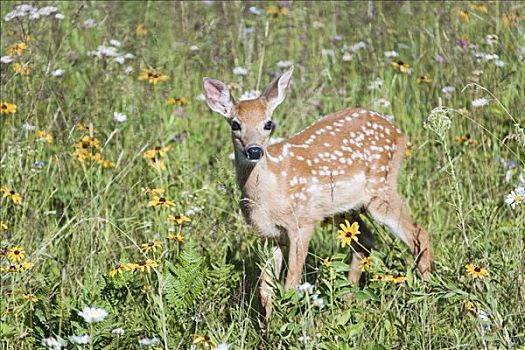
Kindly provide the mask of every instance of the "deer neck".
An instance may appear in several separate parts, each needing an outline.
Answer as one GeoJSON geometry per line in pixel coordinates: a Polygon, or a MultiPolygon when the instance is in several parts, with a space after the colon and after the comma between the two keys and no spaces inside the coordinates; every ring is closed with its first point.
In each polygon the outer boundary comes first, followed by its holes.
{"type": "Polygon", "coordinates": [[[257,162],[247,162],[241,151],[236,149],[235,152],[235,160],[237,180],[239,186],[242,192],[243,196],[251,199],[256,200],[264,196],[265,191],[271,190],[272,185],[268,182],[273,178],[271,170],[268,167],[267,159],[265,155],[257,162]]]}

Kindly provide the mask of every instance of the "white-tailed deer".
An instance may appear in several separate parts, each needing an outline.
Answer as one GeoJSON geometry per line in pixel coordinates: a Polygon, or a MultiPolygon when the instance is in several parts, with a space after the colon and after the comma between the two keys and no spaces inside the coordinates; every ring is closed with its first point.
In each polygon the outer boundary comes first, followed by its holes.
{"type": "MultiPolygon", "coordinates": [[[[407,139],[395,125],[378,113],[360,108],[342,110],[324,117],[294,136],[277,144],[268,145],[274,126],[272,115],[277,106],[282,102],[294,68],[273,80],[261,97],[236,103],[225,83],[214,79],[204,78],[204,87],[207,103],[211,109],[223,115],[231,127],[238,184],[242,192],[241,207],[246,221],[254,227],[260,236],[272,242],[276,275],[281,270],[283,256],[280,245],[283,240],[289,244],[288,268],[285,288],[295,288],[300,282],[309,244],[315,225],[325,218],[364,207],[374,220],[386,225],[394,235],[405,243],[418,262],[418,268],[424,279],[428,279],[431,269],[431,255],[428,232],[412,219],[397,189],[397,180],[406,145],[407,139]]],[[[271,312],[271,291],[268,285],[268,275],[262,274],[261,297],[268,317],[271,312]]],[[[360,276],[358,266],[361,256],[354,254],[348,279],[358,283],[360,276]]],[[[372,241],[367,230],[358,239],[372,241]]]]}

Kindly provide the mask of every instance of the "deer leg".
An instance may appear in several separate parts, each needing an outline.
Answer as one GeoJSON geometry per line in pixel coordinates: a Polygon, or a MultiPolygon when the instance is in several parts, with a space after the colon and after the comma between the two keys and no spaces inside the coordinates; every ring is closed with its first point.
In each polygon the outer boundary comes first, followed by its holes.
{"type": "Polygon", "coordinates": [[[289,237],[289,245],[288,268],[286,281],[285,285],[286,289],[294,288],[300,283],[304,265],[308,251],[309,242],[314,230],[314,225],[312,224],[302,226],[289,237]]]}
{"type": "Polygon", "coordinates": [[[278,279],[281,271],[283,259],[283,254],[280,246],[278,242],[274,242],[271,248],[273,261],[267,262],[261,272],[261,283],[260,287],[261,303],[265,310],[265,314],[267,319],[271,318],[272,308],[272,301],[274,281],[278,279]]]}
{"type": "Polygon", "coordinates": [[[432,257],[428,232],[422,227],[416,223],[409,213],[404,201],[396,191],[390,191],[383,196],[372,199],[367,209],[373,218],[389,227],[393,234],[407,245],[417,262],[419,271],[425,281],[430,277],[432,257]]]}

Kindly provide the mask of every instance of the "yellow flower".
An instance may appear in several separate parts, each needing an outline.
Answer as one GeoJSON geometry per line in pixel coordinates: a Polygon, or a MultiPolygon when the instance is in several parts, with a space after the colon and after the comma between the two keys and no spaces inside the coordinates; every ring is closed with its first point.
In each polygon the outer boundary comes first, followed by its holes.
{"type": "Polygon", "coordinates": [[[460,136],[456,136],[455,141],[460,145],[469,145],[474,146],[479,144],[480,143],[476,140],[471,138],[471,136],[468,132],[467,134],[460,136]]]}
{"type": "Polygon", "coordinates": [[[14,71],[24,76],[29,74],[30,73],[32,69],[30,65],[27,64],[23,65],[17,62],[18,63],[14,63],[13,67],[14,71]]]}
{"type": "Polygon", "coordinates": [[[45,142],[49,144],[53,143],[54,139],[54,138],[51,134],[46,131],[41,130],[36,132],[36,135],[39,141],[45,142]]]}
{"type": "Polygon", "coordinates": [[[174,202],[169,200],[164,197],[154,196],[153,199],[148,202],[148,207],[155,207],[159,206],[168,207],[174,206],[175,204],[174,202]]]}
{"type": "Polygon", "coordinates": [[[159,264],[156,260],[148,259],[135,264],[134,269],[142,271],[150,271],[150,269],[155,268],[159,266],[159,264]]]}
{"type": "Polygon", "coordinates": [[[183,242],[185,238],[181,235],[179,234],[173,235],[175,234],[168,234],[167,239],[170,240],[178,242],[183,242]]]}
{"type": "Polygon", "coordinates": [[[120,274],[127,270],[125,264],[119,263],[108,273],[108,275],[110,278],[114,278],[117,274],[120,274]]]}
{"type": "Polygon", "coordinates": [[[414,146],[412,142],[408,141],[410,142],[407,142],[405,150],[405,157],[406,155],[408,157],[412,155],[413,150],[414,146]]]}
{"type": "Polygon", "coordinates": [[[266,8],[266,14],[275,18],[277,18],[288,15],[289,10],[288,9],[287,7],[283,6],[278,6],[272,5],[266,8]]]}
{"type": "Polygon", "coordinates": [[[464,300],[464,305],[467,310],[470,311],[475,311],[476,309],[476,308],[474,304],[471,300],[467,299],[464,300]]]}
{"type": "Polygon", "coordinates": [[[148,159],[155,158],[158,156],[161,157],[165,157],[170,148],[169,146],[164,147],[158,146],[151,150],[148,150],[143,153],[144,157],[148,159]]]}
{"type": "Polygon", "coordinates": [[[146,68],[148,69],[143,69],[138,79],[141,80],[146,80],[151,84],[155,85],[162,81],[165,81],[169,79],[169,76],[164,74],[159,70],[151,68],[146,68]]]}
{"type": "Polygon", "coordinates": [[[26,253],[23,247],[16,246],[9,249],[6,255],[8,259],[12,262],[18,262],[24,259],[26,253]]]}
{"type": "Polygon", "coordinates": [[[2,266],[0,269],[2,273],[3,272],[12,273],[25,271],[33,268],[34,264],[32,263],[23,263],[19,264],[14,264],[6,266],[2,266]]]}
{"type": "Polygon", "coordinates": [[[165,192],[166,191],[162,188],[153,188],[145,187],[147,188],[142,188],[142,192],[145,194],[150,194],[159,195],[165,192]]]}
{"type": "Polygon", "coordinates": [[[403,283],[408,279],[404,276],[402,276],[396,275],[398,276],[393,276],[391,277],[391,281],[395,283],[403,283]]]}
{"type": "Polygon", "coordinates": [[[38,298],[33,294],[31,293],[27,293],[29,294],[24,294],[23,293],[22,298],[32,303],[34,303],[38,302],[38,298]]]}
{"type": "Polygon", "coordinates": [[[0,220],[0,227],[4,230],[8,230],[8,226],[6,222],[5,224],[5,222],[0,220]]]}
{"type": "Polygon", "coordinates": [[[22,42],[11,45],[7,48],[7,52],[9,56],[18,55],[18,56],[22,55],[27,48],[27,47],[26,43],[22,42]]]}
{"type": "Polygon", "coordinates": [[[197,344],[201,343],[206,345],[207,346],[209,345],[210,339],[208,336],[202,336],[195,334],[194,337],[193,344],[197,344]]]}
{"type": "Polygon", "coordinates": [[[185,216],[173,215],[169,215],[167,218],[168,221],[172,221],[175,222],[180,225],[180,224],[184,224],[186,222],[191,222],[191,220],[189,217],[185,216]]]}
{"type": "Polygon", "coordinates": [[[13,114],[16,112],[17,106],[14,104],[2,101],[1,103],[0,114],[13,114]]]}
{"type": "Polygon", "coordinates": [[[402,62],[404,61],[398,60],[396,60],[391,62],[392,67],[397,71],[406,74],[410,72],[410,68],[409,64],[402,62]]]}
{"type": "Polygon", "coordinates": [[[416,81],[419,84],[427,84],[432,82],[432,79],[428,76],[424,75],[417,78],[416,81]]]}
{"type": "Polygon", "coordinates": [[[401,283],[405,282],[407,278],[406,277],[397,275],[398,276],[388,275],[377,275],[372,278],[371,281],[374,282],[386,282],[401,283]]]}
{"type": "Polygon", "coordinates": [[[468,11],[463,9],[461,9],[458,14],[461,19],[467,22],[470,20],[470,15],[468,11]]]}
{"type": "Polygon", "coordinates": [[[359,268],[361,271],[365,271],[369,269],[370,269],[372,261],[371,262],[371,257],[368,256],[361,259],[359,263],[359,268]]]}
{"type": "Polygon", "coordinates": [[[475,10],[476,10],[483,13],[488,13],[488,9],[486,5],[484,4],[471,4],[473,3],[469,4],[469,8],[475,10]]]}
{"type": "Polygon", "coordinates": [[[20,194],[14,191],[9,189],[6,187],[2,187],[1,189],[0,187],[0,192],[3,192],[3,198],[10,198],[13,202],[14,204],[19,205],[22,203],[22,198],[20,194]]]}
{"type": "Polygon", "coordinates": [[[89,135],[86,135],[82,137],[81,142],[77,143],[75,147],[83,149],[91,148],[98,149],[100,148],[100,142],[97,138],[88,136],[89,135]]]}
{"type": "Polygon", "coordinates": [[[520,21],[525,19],[525,16],[520,16],[516,14],[504,14],[503,17],[503,21],[505,25],[509,26],[513,26],[517,24],[520,21]]]}
{"type": "Polygon", "coordinates": [[[166,104],[171,105],[180,106],[184,106],[189,104],[190,103],[186,98],[182,97],[180,98],[169,98],[166,102],[166,104]]]}
{"type": "Polygon", "coordinates": [[[330,267],[331,266],[331,262],[329,258],[330,257],[327,257],[323,259],[322,265],[326,267],[330,267]]]}
{"type": "Polygon", "coordinates": [[[78,123],[77,125],[76,123],[76,128],[80,130],[85,133],[89,133],[90,131],[89,132],[89,127],[83,123],[78,123]]]}
{"type": "Polygon", "coordinates": [[[20,271],[24,271],[32,269],[34,266],[34,264],[32,263],[26,262],[18,265],[18,267],[20,271]]]}
{"type": "Polygon", "coordinates": [[[151,158],[149,159],[148,160],[148,164],[152,167],[160,171],[166,170],[166,167],[163,161],[156,158],[151,158]]]}
{"type": "Polygon", "coordinates": [[[474,266],[474,265],[470,263],[465,265],[465,269],[467,273],[467,274],[476,279],[482,279],[488,276],[489,273],[485,267],[474,266]]]}
{"type": "Polygon", "coordinates": [[[153,241],[141,244],[141,251],[146,252],[152,251],[155,252],[159,249],[161,248],[161,242],[157,240],[153,241]]]}
{"type": "Polygon", "coordinates": [[[143,24],[138,24],[136,27],[135,31],[137,36],[140,37],[145,37],[147,35],[147,31],[144,26],[143,24]]]}
{"type": "Polygon", "coordinates": [[[360,234],[359,229],[359,225],[356,221],[350,225],[349,221],[345,220],[346,225],[344,224],[340,224],[341,231],[340,229],[338,232],[339,238],[341,241],[341,245],[343,248],[347,245],[351,244],[352,240],[356,242],[358,241],[358,239],[357,235],[360,234]]]}

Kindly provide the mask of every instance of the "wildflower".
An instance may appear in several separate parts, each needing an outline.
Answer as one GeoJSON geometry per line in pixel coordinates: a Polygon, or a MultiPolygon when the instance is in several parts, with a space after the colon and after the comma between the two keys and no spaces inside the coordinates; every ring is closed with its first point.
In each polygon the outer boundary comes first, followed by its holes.
{"type": "Polygon", "coordinates": [[[168,207],[174,206],[175,204],[174,202],[169,200],[164,197],[154,196],[153,199],[148,202],[148,207],[155,207],[159,206],[168,207]]]}
{"type": "Polygon", "coordinates": [[[121,274],[125,271],[127,271],[131,269],[127,264],[119,263],[108,273],[108,275],[110,278],[114,278],[117,274],[121,274]]]}
{"type": "Polygon", "coordinates": [[[478,4],[470,3],[469,6],[470,9],[476,10],[483,13],[488,13],[488,9],[486,5],[484,4],[478,4]]]}
{"type": "Polygon", "coordinates": [[[461,19],[466,22],[468,22],[470,19],[470,15],[468,11],[463,9],[461,9],[458,14],[461,19]]]}
{"type": "Polygon", "coordinates": [[[119,327],[120,328],[116,328],[112,330],[112,334],[119,336],[121,336],[125,334],[125,330],[124,329],[119,327]]]}
{"type": "Polygon", "coordinates": [[[146,271],[148,272],[151,270],[149,269],[155,268],[159,266],[159,263],[155,260],[150,259],[146,259],[146,260],[140,262],[136,264],[135,263],[134,269],[142,271],[146,271]]]}
{"type": "Polygon", "coordinates": [[[267,7],[266,12],[266,14],[273,17],[274,18],[280,18],[280,17],[288,15],[289,10],[288,9],[287,7],[278,5],[280,6],[270,5],[272,6],[267,7]]]}
{"type": "Polygon", "coordinates": [[[5,222],[0,220],[0,227],[4,230],[8,230],[8,226],[6,222],[5,224],[5,222]]]}
{"type": "Polygon", "coordinates": [[[469,311],[475,311],[476,309],[474,303],[470,300],[469,299],[465,299],[463,303],[464,303],[465,308],[469,311]]]}
{"type": "Polygon", "coordinates": [[[116,122],[123,122],[127,121],[128,117],[124,114],[118,112],[114,112],[114,115],[113,120],[116,122]]]}
{"type": "Polygon", "coordinates": [[[349,47],[345,48],[345,50],[347,50],[351,52],[357,52],[362,49],[365,49],[366,47],[366,46],[365,42],[361,41],[360,41],[349,47]]]}
{"type": "Polygon", "coordinates": [[[371,258],[372,257],[368,256],[361,259],[359,263],[359,267],[360,271],[365,271],[369,269],[370,269],[372,263],[371,258]]]}
{"type": "Polygon", "coordinates": [[[419,84],[423,84],[423,83],[427,84],[433,81],[432,80],[429,76],[427,76],[424,75],[419,77],[416,80],[416,82],[419,84]]]}
{"type": "Polygon", "coordinates": [[[153,188],[145,187],[147,188],[142,188],[142,192],[145,194],[152,194],[159,195],[165,192],[164,188],[153,188]]]}
{"type": "Polygon", "coordinates": [[[233,70],[233,74],[237,75],[244,76],[248,75],[248,69],[247,69],[243,67],[235,67],[233,70]]]}
{"type": "Polygon", "coordinates": [[[64,348],[65,346],[65,342],[60,338],[57,339],[53,337],[50,337],[42,339],[42,345],[51,349],[56,350],[61,350],[63,346],[64,348]]]}
{"type": "Polygon", "coordinates": [[[263,11],[255,6],[251,6],[249,9],[249,12],[257,16],[260,16],[263,12],[263,11]]]}
{"type": "Polygon", "coordinates": [[[380,98],[373,101],[374,106],[385,108],[389,108],[391,104],[392,103],[388,100],[384,98],[380,98]]]}
{"type": "Polygon", "coordinates": [[[314,286],[307,282],[305,282],[297,287],[299,295],[302,297],[305,294],[310,294],[313,292],[314,286]]]}
{"type": "Polygon", "coordinates": [[[347,62],[349,62],[353,60],[354,56],[352,54],[345,52],[347,53],[344,53],[342,57],[342,61],[347,62]]]}
{"type": "Polygon", "coordinates": [[[480,99],[476,99],[471,102],[472,107],[477,108],[477,107],[481,107],[489,104],[489,100],[485,98],[478,98],[480,99]]]}
{"type": "Polygon", "coordinates": [[[178,242],[183,242],[185,238],[185,237],[179,234],[173,235],[175,234],[168,234],[167,239],[170,240],[178,242]]]}
{"type": "Polygon", "coordinates": [[[498,59],[496,60],[494,60],[494,65],[496,65],[497,67],[501,67],[500,68],[505,66],[507,64],[503,61],[498,59]]]}
{"type": "Polygon", "coordinates": [[[87,134],[90,133],[90,127],[83,123],[79,123],[75,125],[76,128],[81,131],[87,134]]]}
{"type": "Polygon", "coordinates": [[[514,207],[525,203],[525,188],[523,187],[518,187],[512,191],[507,195],[505,200],[506,204],[511,206],[512,209],[516,208],[514,207]]]}
{"type": "Polygon", "coordinates": [[[14,71],[18,73],[23,76],[28,75],[31,71],[31,66],[27,64],[23,65],[17,62],[13,66],[14,71]]]}
{"type": "Polygon", "coordinates": [[[334,35],[330,37],[330,41],[335,44],[343,40],[343,37],[340,35],[334,35]]]}
{"type": "Polygon", "coordinates": [[[161,248],[161,242],[157,240],[153,241],[141,244],[141,251],[146,252],[152,251],[155,252],[159,249],[161,248]]]}
{"type": "Polygon", "coordinates": [[[471,138],[471,136],[468,132],[467,134],[459,136],[456,136],[455,141],[460,145],[470,145],[474,146],[479,144],[480,143],[476,140],[471,138]]]}
{"type": "Polygon", "coordinates": [[[81,336],[73,335],[72,335],[68,337],[73,343],[82,345],[87,344],[90,342],[90,335],[86,334],[81,336]]]}
{"type": "Polygon", "coordinates": [[[486,43],[491,46],[492,46],[498,43],[498,36],[494,34],[487,34],[485,38],[486,43]]]}
{"type": "Polygon", "coordinates": [[[22,297],[23,299],[32,303],[34,303],[38,302],[38,298],[33,294],[31,293],[27,293],[29,294],[23,294],[22,297]]]}
{"type": "Polygon", "coordinates": [[[379,78],[377,78],[373,81],[369,83],[368,88],[370,90],[376,90],[382,87],[384,80],[379,78]]]}
{"type": "Polygon", "coordinates": [[[329,257],[327,257],[323,259],[322,265],[326,267],[330,267],[331,266],[331,262],[329,257]]]}
{"type": "Polygon", "coordinates": [[[465,265],[465,269],[467,273],[467,274],[476,279],[482,279],[488,276],[488,272],[486,268],[484,267],[474,266],[474,265],[470,263],[465,265]]]}
{"type": "Polygon", "coordinates": [[[0,190],[0,192],[3,192],[3,198],[10,198],[15,205],[20,205],[22,202],[22,198],[20,194],[14,191],[9,189],[6,187],[1,187],[0,190]]]}
{"type": "Polygon", "coordinates": [[[7,48],[7,52],[9,56],[15,56],[13,55],[21,56],[27,48],[27,47],[26,43],[22,42],[11,45],[7,48]]]}
{"type": "Polygon", "coordinates": [[[100,142],[97,138],[88,136],[89,135],[85,135],[81,140],[81,142],[77,143],[74,147],[81,149],[89,149],[87,148],[99,149],[100,147],[100,142]]]}
{"type": "Polygon", "coordinates": [[[453,93],[454,93],[456,89],[454,88],[456,87],[450,86],[446,86],[442,88],[442,91],[445,95],[449,96],[453,93]]]}
{"type": "Polygon", "coordinates": [[[158,344],[160,342],[159,338],[155,337],[151,338],[143,338],[138,340],[139,344],[141,347],[145,347],[158,344]]]}
{"type": "Polygon", "coordinates": [[[356,221],[350,225],[349,221],[345,219],[345,224],[340,224],[340,226],[341,230],[338,231],[339,237],[341,241],[341,245],[343,248],[347,245],[351,244],[352,240],[356,242],[358,241],[358,239],[357,235],[360,234],[359,229],[359,225],[356,221]]]}
{"type": "Polygon", "coordinates": [[[201,343],[207,346],[209,345],[210,339],[208,336],[202,336],[195,334],[194,337],[193,344],[199,344],[201,343]]]}
{"type": "Polygon", "coordinates": [[[316,306],[320,309],[324,308],[325,304],[323,299],[318,296],[317,294],[313,294],[311,298],[314,306],[316,306]]]}
{"type": "Polygon", "coordinates": [[[186,98],[182,97],[183,98],[171,98],[166,101],[166,104],[170,105],[179,106],[184,106],[189,104],[190,102],[186,98]]]}
{"type": "Polygon", "coordinates": [[[13,114],[16,112],[17,106],[14,104],[2,101],[1,104],[0,110],[0,114],[13,114]]]}
{"type": "Polygon", "coordinates": [[[83,318],[85,322],[90,323],[94,323],[99,322],[104,320],[108,315],[107,311],[101,308],[88,307],[84,307],[82,311],[77,314],[83,318]]]}
{"type": "Polygon", "coordinates": [[[239,101],[241,101],[255,99],[260,96],[260,91],[256,90],[250,90],[252,91],[247,91],[242,94],[239,98],[239,101]]]}
{"type": "Polygon", "coordinates": [[[154,158],[158,156],[163,157],[165,157],[167,152],[171,149],[170,148],[169,146],[165,147],[156,146],[154,149],[145,151],[143,155],[144,155],[145,158],[149,159],[154,158]]]}
{"type": "Polygon", "coordinates": [[[166,167],[163,161],[159,159],[155,158],[149,158],[148,160],[148,164],[154,168],[160,171],[162,171],[166,169],[166,167]]]}
{"type": "Polygon", "coordinates": [[[16,263],[24,259],[25,255],[26,255],[25,251],[23,247],[16,246],[9,249],[6,255],[9,260],[16,263]]]}
{"type": "Polygon", "coordinates": [[[61,69],[57,69],[51,72],[52,76],[56,77],[60,77],[64,75],[65,71],[66,70],[61,69]]]}
{"type": "Polygon", "coordinates": [[[411,72],[410,67],[408,64],[400,60],[396,60],[391,62],[392,67],[397,71],[402,72],[400,73],[408,74],[411,72]]]}
{"type": "Polygon", "coordinates": [[[6,266],[1,267],[1,271],[4,272],[10,273],[21,272],[29,270],[33,268],[34,265],[35,264],[26,262],[26,263],[17,264],[13,264],[6,266]]]}
{"type": "Polygon", "coordinates": [[[54,138],[51,134],[46,131],[41,130],[36,132],[36,137],[37,137],[39,141],[48,143],[49,144],[53,143],[54,139],[54,138]]]}
{"type": "Polygon", "coordinates": [[[0,57],[0,62],[4,64],[8,64],[14,61],[15,59],[14,57],[7,55],[8,56],[4,56],[0,57]]]}
{"type": "Polygon", "coordinates": [[[391,281],[394,283],[403,283],[408,279],[404,276],[396,275],[398,276],[393,276],[391,277],[391,281]]]}
{"type": "Polygon", "coordinates": [[[138,37],[145,37],[147,35],[147,31],[144,26],[143,24],[138,24],[136,27],[135,32],[138,37]]]}
{"type": "Polygon", "coordinates": [[[230,348],[230,344],[225,343],[221,343],[217,345],[214,349],[215,350],[229,350],[230,348]]]}
{"type": "Polygon", "coordinates": [[[96,26],[96,21],[94,19],[90,18],[86,20],[85,20],[83,24],[85,28],[89,28],[88,29],[92,28],[96,26]]]}
{"type": "Polygon", "coordinates": [[[138,79],[141,80],[147,80],[150,84],[155,85],[162,81],[165,81],[169,79],[169,76],[164,74],[159,70],[152,68],[146,68],[148,69],[143,69],[138,79]]]}
{"type": "Polygon", "coordinates": [[[395,51],[385,51],[384,54],[386,58],[395,58],[399,56],[399,53],[395,51]]]}
{"type": "Polygon", "coordinates": [[[191,222],[191,218],[190,218],[186,216],[173,215],[169,215],[167,219],[169,220],[167,221],[171,221],[175,222],[180,225],[185,223],[186,222],[191,222]]]}
{"type": "Polygon", "coordinates": [[[374,282],[386,282],[401,283],[405,282],[407,278],[403,276],[397,275],[398,276],[388,275],[377,275],[372,278],[371,281],[374,282]]]}

